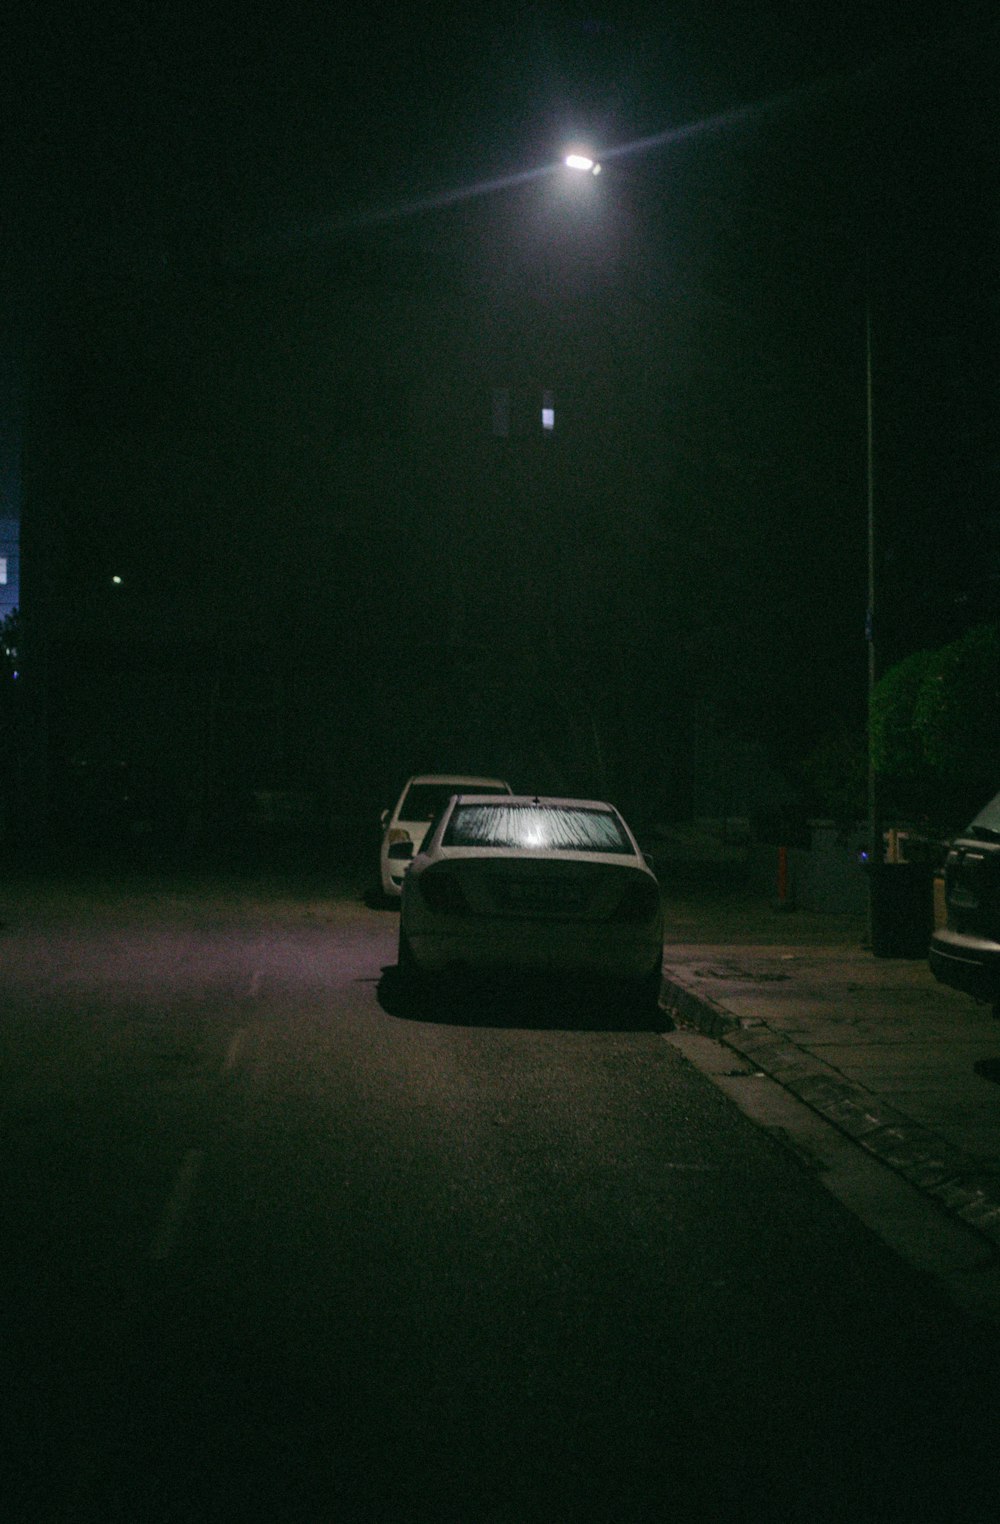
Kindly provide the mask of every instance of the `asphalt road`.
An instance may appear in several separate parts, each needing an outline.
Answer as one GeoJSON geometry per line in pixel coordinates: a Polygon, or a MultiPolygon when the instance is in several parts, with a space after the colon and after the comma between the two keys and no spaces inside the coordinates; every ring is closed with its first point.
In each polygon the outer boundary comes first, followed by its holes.
{"type": "Polygon", "coordinates": [[[5,883],[0,890],[0,1050],[3,1189],[2,1518],[6,1521],[392,1521],[869,1520],[994,1520],[1000,1508],[995,1420],[1000,1384],[997,1332],[966,1318],[824,1191],[799,1160],[749,1121],[657,1031],[629,1029],[579,994],[558,1002],[510,990],[487,1002],[406,1008],[393,985],[396,914],[368,906],[354,885],[155,880],[5,883]]]}

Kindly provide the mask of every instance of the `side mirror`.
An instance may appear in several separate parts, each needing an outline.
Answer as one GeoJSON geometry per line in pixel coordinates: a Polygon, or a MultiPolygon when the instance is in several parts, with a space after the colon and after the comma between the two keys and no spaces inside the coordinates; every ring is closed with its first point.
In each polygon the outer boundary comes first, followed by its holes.
{"type": "Polygon", "coordinates": [[[383,829],[385,828],[389,817],[389,810],[385,808],[380,811],[380,822],[383,829]]]}

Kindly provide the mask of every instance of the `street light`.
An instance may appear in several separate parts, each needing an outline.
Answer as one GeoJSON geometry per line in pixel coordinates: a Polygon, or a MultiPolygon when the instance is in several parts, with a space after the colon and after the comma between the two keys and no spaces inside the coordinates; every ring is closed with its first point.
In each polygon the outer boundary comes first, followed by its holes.
{"type": "Polygon", "coordinates": [[[575,171],[589,173],[595,176],[601,173],[601,165],[588,155],[574,152],[565,156],[564,162],[567,167],[575,171]]]}
{"type": "MultiPolygon", "coordinates": [[[[874,695],[878,677],[877,644],[881,632],[878,628],[876,604],[879,593],[876,532],[872,307],[872,282],[870,256],[866,251],[865,266],[865,321],[864,336],[867,533],[867,603],[865,621],[865,638],[867,646],[867,830],[866,857],[869,877],[868,916],[869,939],[873,947],[876,941],[877,897],[880,892],[879,870],[885,861],[884,826],[881,811],[882,803],[875,763],[871,720],[874,695]]],[[[602,166],[580,146],[565,154],[563,164],[577,174],[599,175],[602,166]]]]}

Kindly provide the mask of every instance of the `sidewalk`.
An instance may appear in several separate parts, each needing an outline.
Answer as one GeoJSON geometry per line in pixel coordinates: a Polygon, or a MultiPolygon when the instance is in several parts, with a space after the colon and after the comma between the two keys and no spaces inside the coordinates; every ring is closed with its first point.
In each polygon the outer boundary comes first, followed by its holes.
{"type": "Polygon", "coordinates": [[[701,894],[668,898],[662,1006],[678,1026],[699,1030],[729,1048],[742,1071],[766,1073],[845,1135],[1000,1247],[1000,1027],[987,1008],[936,983],[923,960],[875,959],[865,946],[865,924],[861,918],[780,911],[742,895],[701,894]]]}

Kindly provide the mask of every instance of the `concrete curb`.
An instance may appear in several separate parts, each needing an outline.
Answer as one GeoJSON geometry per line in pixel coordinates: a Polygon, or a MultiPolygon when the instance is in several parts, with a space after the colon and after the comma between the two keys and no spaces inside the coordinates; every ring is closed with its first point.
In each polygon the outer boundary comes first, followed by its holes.
{"type": "Polygon", "coordinates": [[[659,1004],[676,1024],[698,1031],[721,1043],[788,1091],[845,1135],[1000,1249],[1000,1181],[982,1185],[974,1162],[928,1129],[911,1120],[861,1086],[847,1081],[838,1071],[761,1020],[740,1018],[673,971],[665,975],[659,1004]]]}

